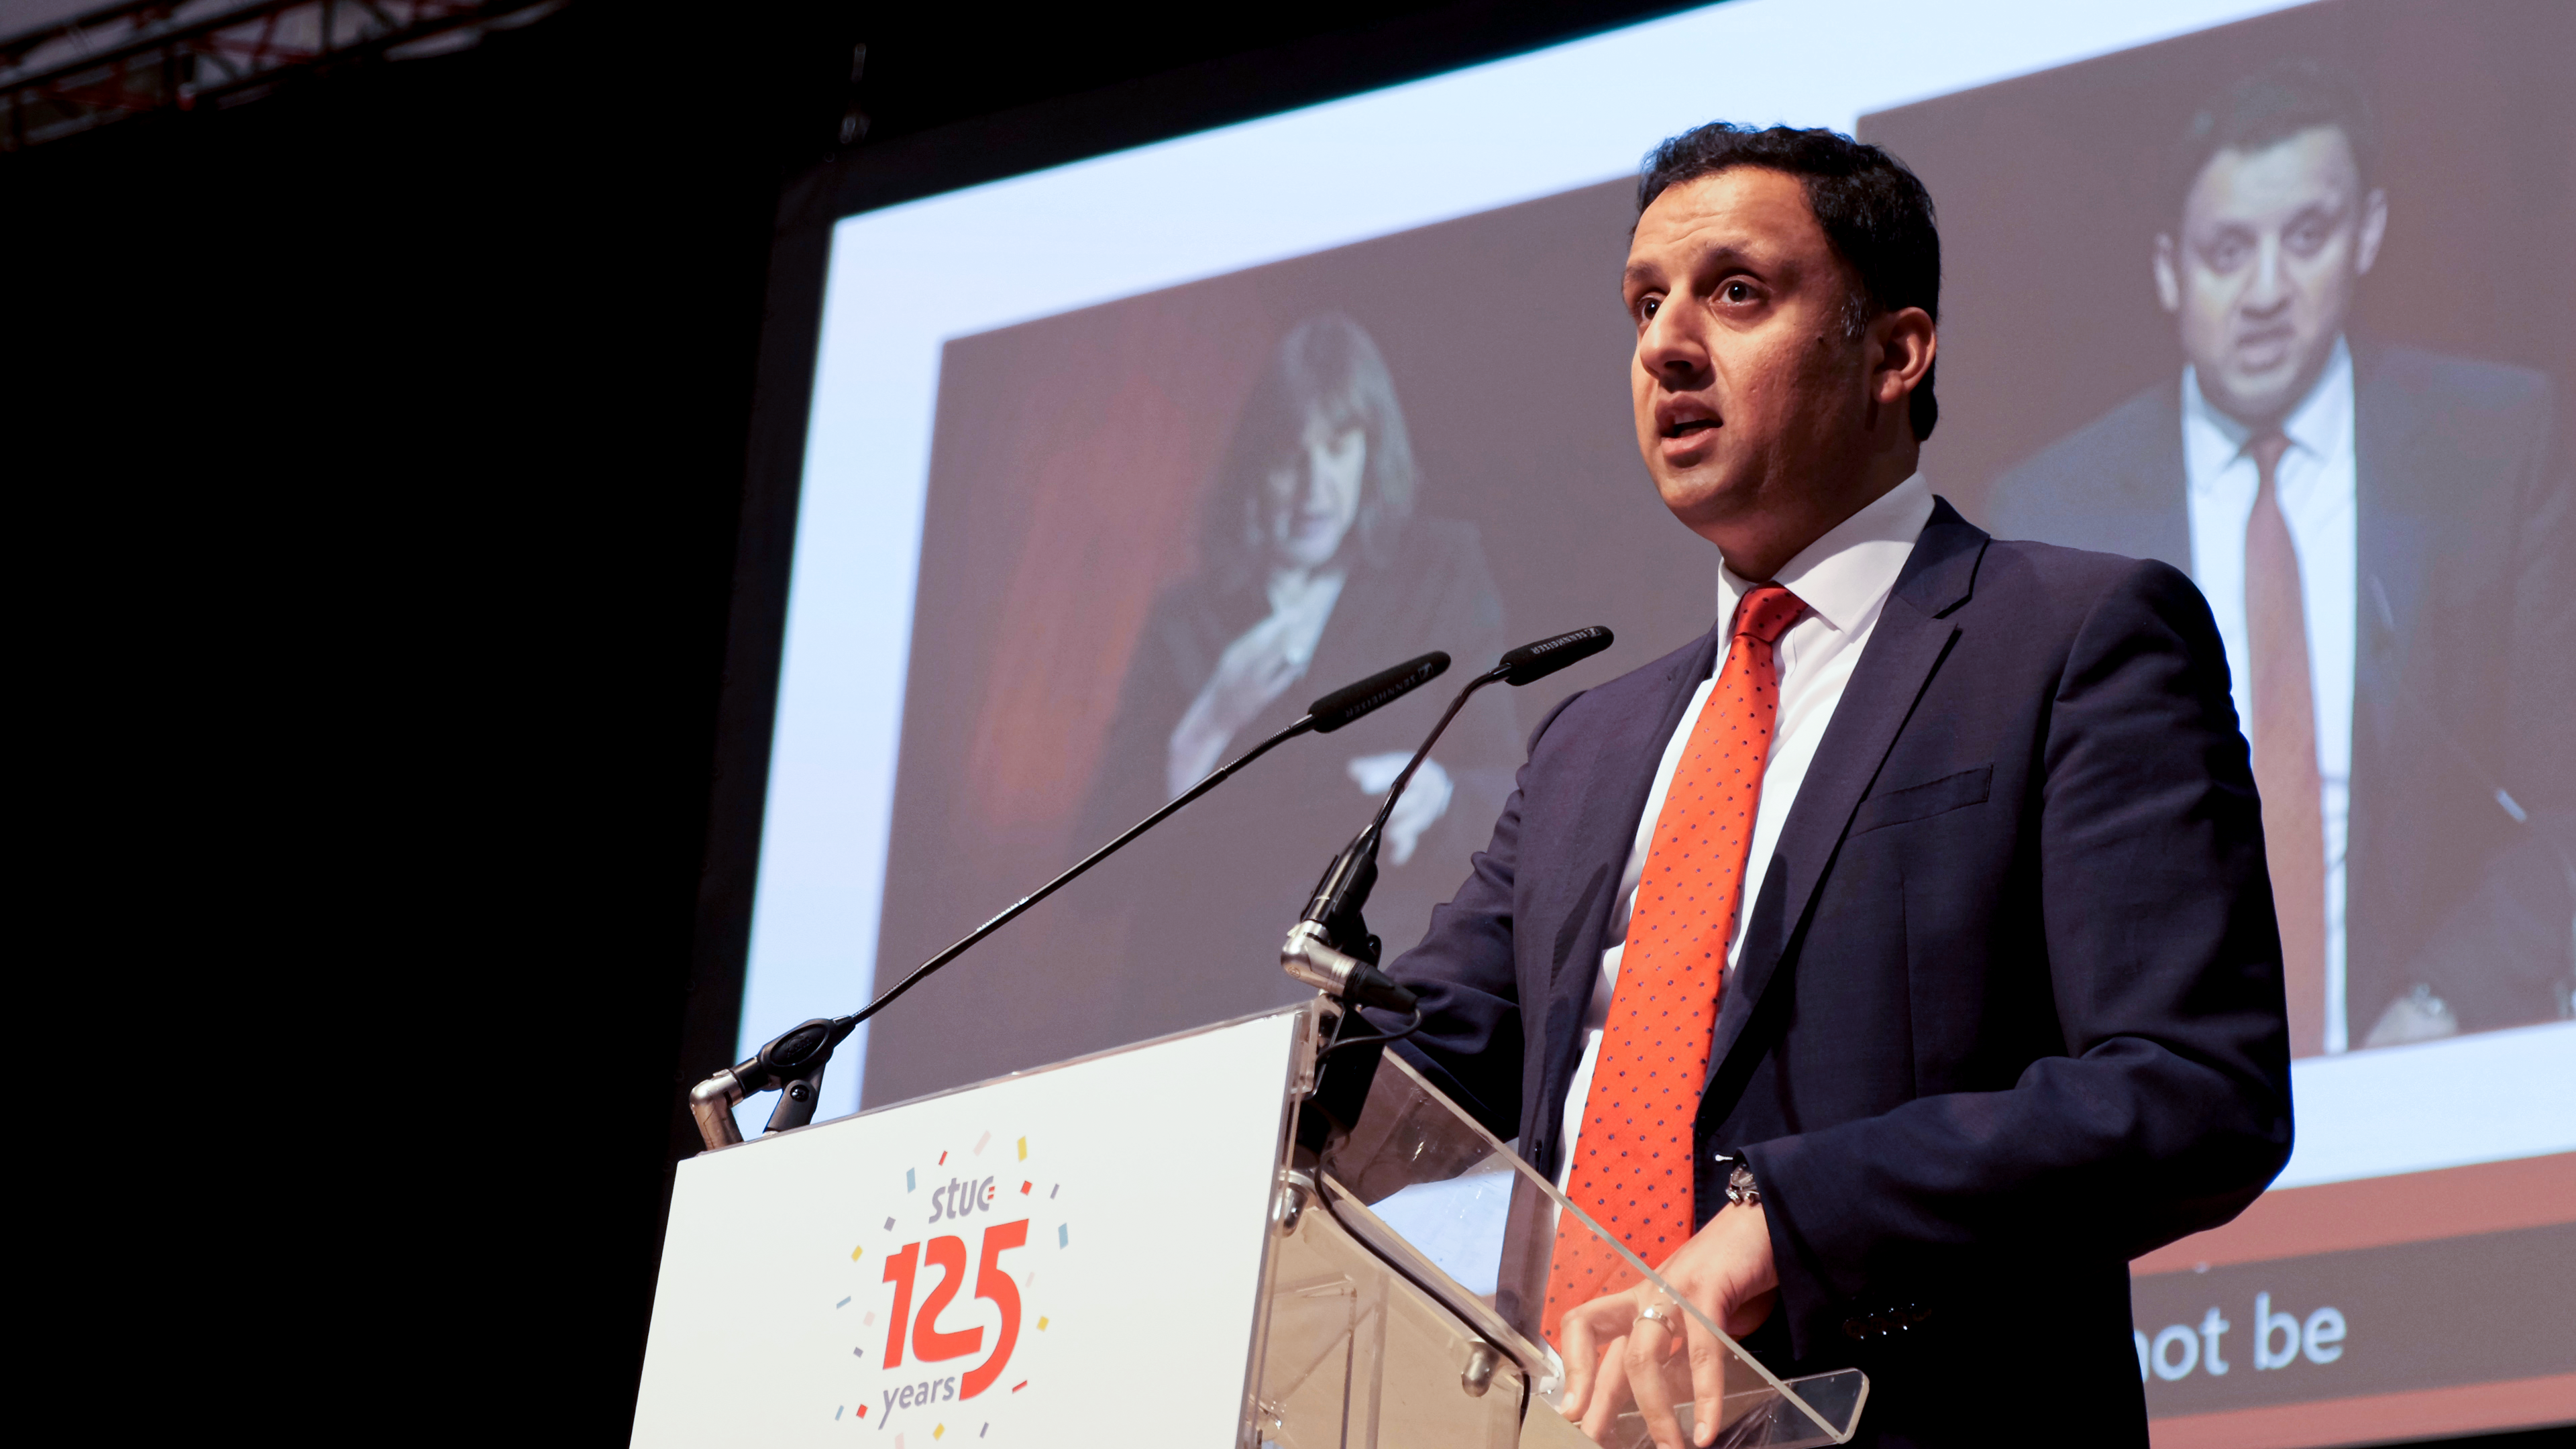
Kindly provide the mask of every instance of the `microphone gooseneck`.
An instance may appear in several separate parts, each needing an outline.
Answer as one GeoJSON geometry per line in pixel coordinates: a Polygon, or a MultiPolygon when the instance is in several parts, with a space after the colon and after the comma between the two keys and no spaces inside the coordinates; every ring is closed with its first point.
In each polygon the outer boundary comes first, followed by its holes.
{"type": "Polygon", "coordinates": [[[781,1087],[783,1095],[765,1130],[775,1132],[811,1122],[822,1076],[833,1048],[869,1019],[939,969],[1278,745],[1301,734],[1332,732],[1390,703],[1444,673],[1451,661],[1446,653],[1433,651],[1334,691],[1313,702],[1304,716],[1257,744],[923,964],[859,1011],[841,1018],[808,1020],[764,1045],[754,1056],[699,1083],[690,1094],[690,1106],[710,1150],[741,1141],[731,1114],[733,1105],[756,1092],[781,1087]]]}
{"type": "Polygon", "coordinates": [[[1387,821],[1420,765],[1471,695],[1496,681],[1522,687],[1610,647],[1615,638],[1608,628],[1595,625],[1534,642],[1506,652],[1494,668],[1468,683],[1455,697],[1396,778],[1370,824],[1333,858],[1282,949],[1282,968],[1292,977],[1357,1003],[1410,1012],[1417,1003],[1416,995],[1377,969],[1382,945],[1367,929],[1362,912],[1378,876],[1377,853],[1387,821]]]}

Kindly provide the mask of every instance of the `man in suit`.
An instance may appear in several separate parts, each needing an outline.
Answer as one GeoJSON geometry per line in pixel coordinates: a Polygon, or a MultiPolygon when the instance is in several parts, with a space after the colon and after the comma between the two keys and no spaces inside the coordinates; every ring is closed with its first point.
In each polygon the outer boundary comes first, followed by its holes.
{"type": "Polygon", "coordinates": [[[2376,180],[2374,125],[2349,80],[2310,62],[2291,62],[2245,78],[2196,113],[2174,157],[2175,225],[2154,239],[2152,281],[2181,338],[2185,367],[2001,479],[1992,506],[1999,533],[2160,559],[2191,572],[2212,601],[2253,745],[2283,939],[2294,1056],[2567,1016],[2576,871],[2576,758],[2567,721],[2576,717],[2576,505],[2552,446],[2552,387],[2540,373],[2353,339],[2346,326],[2355,294],[2377,264],[2390,204],[2376,180]]]}
{"type": "MultiPolygon", "coordinates": [[[[1717,626],[1663,659],[1565,702],[1542,723],[1490,842],[1423,942],[1389,968],[1423,997],[1424,1025],[1403,1050],[1710,1317],[1785,1375],[1859,1365],[1873,1381],[1862,1438],[1880,1444],[2147,1441],[2125,1276],[2130,1256],[2232,1216],[2286,1160],[2291,1133],[2279,963],[2256,800],[2210,612],[2185,576],[2162,564],[1991,539],[1930,492],[1915,465],[1932,426],[1939,245],[1922,185],[1889,155],[1829,132],[1718,126],[1673,137],[1650,156],[1622,290],[1637,332],[1631,383],[1641,453],[1666,506],[1719,553],[1717,626]]],[[[1633,1398],[1661,1445],[1684,1443],[1662,1374],[1687,1353],[1700,1444],[1715,1431],[1722,1367],[1712,1339],[1670,1303],[1561,1247],[1550,1268],[1544,1329],[1567,1359],[1566,1411],[1598,1439],[1633,1398]]]]}

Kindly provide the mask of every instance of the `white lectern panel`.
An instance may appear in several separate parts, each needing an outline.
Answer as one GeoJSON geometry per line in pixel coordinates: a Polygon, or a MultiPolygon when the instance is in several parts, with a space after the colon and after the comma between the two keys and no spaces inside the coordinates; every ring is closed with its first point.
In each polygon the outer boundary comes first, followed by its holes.
{"type": "Polygon", "coordinates": [[[643,1446],[745,1443],[947,1449],[1045,1445],[1209,1446],[1235,1441],[1259,1299],[1277,1164],[1283,1115],[1302,1007],[822,1124],[686,1160],[678,1171],[632,1443],[643,1446]]]}

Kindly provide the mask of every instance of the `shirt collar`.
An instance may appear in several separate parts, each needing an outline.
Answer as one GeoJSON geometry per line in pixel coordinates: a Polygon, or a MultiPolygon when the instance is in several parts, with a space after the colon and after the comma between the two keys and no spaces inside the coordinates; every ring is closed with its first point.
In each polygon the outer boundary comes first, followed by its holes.
{"type": "MultiPolygon", "coordinates": [[[[1772,581],[1787,587],[1827,626],[1839,633],[1859,627],[1872,617],[1891,589],[1933,512],[1934,498],[1919,471],[1824,534],[1791,559],[1772,581]]],[[[1739,598],[1759,583],[1742,579],[1721,560],[1717,599],[1719,620],[1731,620],[1739,598]]]]}
{"type": "MultiPolygon", "coordinates": [[[[2347,338],[2338,334],[2326,366],[2309,391],[2282,421],[2282,431],[2294,446],[2320,459],[2331,457],[2349,431],[2353,408],[2353,365],[2347,338]]],[[[2187,438],[2203,466],[2191,469],[2193,486],[2204,489],[2215,486],[2219,469],[2243,455],[2254,429],[2209,403],[2198,386],[2195,366],[2185,365],[2180,392],[2187,438]]]]}

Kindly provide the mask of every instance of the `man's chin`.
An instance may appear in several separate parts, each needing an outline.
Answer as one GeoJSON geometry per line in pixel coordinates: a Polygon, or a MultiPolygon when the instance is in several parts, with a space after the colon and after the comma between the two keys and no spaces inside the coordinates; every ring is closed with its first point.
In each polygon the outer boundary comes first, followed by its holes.
{"type": "Polygon", "coordinates": [[[1739,480],[1694,470],[1676,475],[1657,474],[1655,480],[1660,498],[1675,518],[1696,531],[1709,524],[1722,523],[1745,512],[1754,503],[1750,489],[1739,480]]]}
{"type": "Polygon", "coordinates": [[[2254,374],[2221,374],[2210,401],[2221,411],[2240,422],[2256,426],[2280,420],[2295,405],[2322,367],[2303,366],[2293,369],[2268,369],[2254,374]]]}

